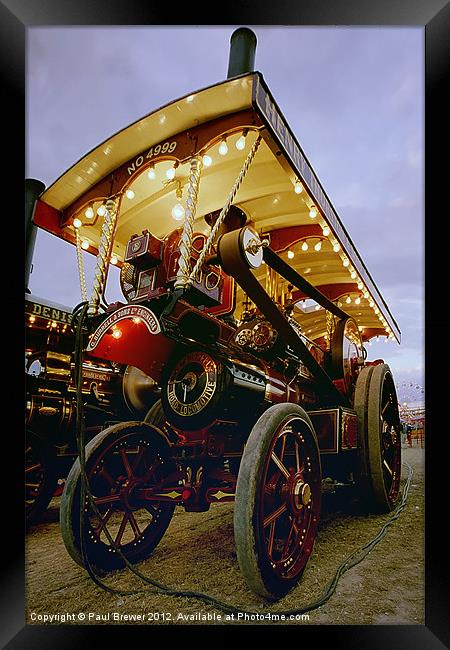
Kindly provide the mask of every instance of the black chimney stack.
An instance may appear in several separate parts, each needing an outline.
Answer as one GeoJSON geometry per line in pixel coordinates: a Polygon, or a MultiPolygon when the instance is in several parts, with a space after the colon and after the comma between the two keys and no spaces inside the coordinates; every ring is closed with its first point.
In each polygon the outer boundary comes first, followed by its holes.
{"type": "Polygon", "coordinates": [[[254,71],[255,52],[256,48],[257,40],[255,33],[250,29],[245,27],[241,27],[234,31],[230,39],[230,47],[229,62],[227,78],[229,78],[254,71]]]}
{"type": "Polygon", "coordinates": [[[34,179],[26,179],[25,182],[25,292],[30,293],[28,286],[31,269],[37,229],[33,222],[34,209],[36,201],[40,195],[45,189],[45,185],[41,181],[34,179]]]}

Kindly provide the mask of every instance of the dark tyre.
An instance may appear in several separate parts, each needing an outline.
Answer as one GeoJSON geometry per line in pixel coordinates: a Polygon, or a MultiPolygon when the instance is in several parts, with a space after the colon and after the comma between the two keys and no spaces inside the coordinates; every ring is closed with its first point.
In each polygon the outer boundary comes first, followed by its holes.
{"type": "Polygon", "coordinates": [[[37,522],[40,518],[47,508],[51,500],[57,484],[57,475],[56,466],[57,460],[55,450],[53,446],[31,431],[27,431],[25,442],[25,508],[26,524],[29,525],[37,522]]]}
{"type": "Polygon", "coordinates": [[[163,410],[161,401],[159,398],[152,406],[149,410],[146,416],[144,421],[148,424],[152,424],[160,429],[166,423],[166,419],[163,410]]]}
{"type": "MultiPolygon", "coordinates": [[[[109,571],[125,567],[124,555],[131,564],[139,563],[150,555],[163,536],[172,518],[174,505],[170,503],[144,500],[139,498],[139,490],[162,484],[165,478],[176,469],[168,454],[168,445],[156,426],[140,422],[129,422],[112,425],[93,438],[86,447],[86,476],[97,511],[86,497],[83,536],[85,552],[90,564],[99,571],[109,571]]],[[[79,565],[84,566],[80,535],[80,501],[81,477],[79,457],[69,473],[61,500],[60,523],[63,540],[70,555],[79,565]]]]}
{"type": "Polygon", "coordinates": [[[234,516],[234,528],[238,561],[245,579],[252,590],[263,597],[274,600],[286,594],[300,579],[312,551],[319,523],[321,495],[321,470],[319,450],[313,426],[306,412],[298,405],[286,403],[272,406],[257,421],[250,434],[244,450],[238,475],[234,516]]]}
{"type": "Polygon", "coordinates": [[[364,502],[372,512],[387,512],[393,509],[398,498],[401,472],[401,449],[400,422],[396,389],[388,364],[380,364],[376,366],[363,368],[358,377],[356,385],[354,407],[358,416],[358,482],[364,502]]]}

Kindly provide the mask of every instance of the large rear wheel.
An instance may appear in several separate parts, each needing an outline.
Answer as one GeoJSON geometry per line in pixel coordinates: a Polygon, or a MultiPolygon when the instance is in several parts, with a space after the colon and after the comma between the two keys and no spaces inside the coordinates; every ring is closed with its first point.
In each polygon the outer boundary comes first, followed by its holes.
{"type": "Polygon", "coordinates": [[[81,473],[79,457],[75,462],[68,476],[62,497],[60,519],[62,536],[69,554],[81,566],[85,565],[81,545],[81,534],[84,541],[84,550],[90,564],[100,571],[109,571],[125,567],[123,556],[134,565],[148,557],[162,538],[172,518],[174,507],[171,503],[154,501],[148,502],[139,500],[135,495],[139,489],[163,484],[164,480],[174,469],[174,463],[169,459],[167,442],[154,425],[138,422],[115,424],[100,433],[86,446],[86,476],[95,507],[87,496],[84,506],[84,526],[80,535],[80,509],[81,473]]]}
{"type": "Polygon", "coordinates": [[[359,374],[356,385],[354,407],[358,416],[358,481],[365,502],[372,511],[386,512],[393,509],[398,498],[401,472],[401,440],[400,431],[401,427],[395,386],[389,366],[385,363],[372,367],[365,367],[359,374]]]}
{"type": "Polygon", "coordinates": [[[255,593],[272,600],[281,597],[295,585],[301,577],[312,551],[319,523],[321,494],[321,471],[319,450],[313,426],[306,412],[298,405],[286,403],[272,406],[258,420],[250,433],[242,458],[237,482],[234,521],[235,537],[238,561],[242,572],[248,584],[255,593]]]}

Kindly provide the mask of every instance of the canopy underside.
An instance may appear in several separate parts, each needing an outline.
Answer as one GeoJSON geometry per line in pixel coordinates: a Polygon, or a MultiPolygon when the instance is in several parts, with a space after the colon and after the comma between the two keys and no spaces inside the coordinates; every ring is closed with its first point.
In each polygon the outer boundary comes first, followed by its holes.
{"type": "MultiPolygon", "coordinates": [[[[372,279],[339,220],[330,219],[311,190],[310,176],[297,170],[255,101],[254,83],[262,81],[258,73],[222,83],[176,101],[129,127],[95,149],[75,165],[42,195],[41,201],[60,213],[60,229],[46,228],[73,242],[75,238],[74,218],[82,221],[78,232],[88,251],[97,254],[103,218],[96,213],[108,197],[108,188],[120,182],[120,202],[118,222],[112,252],[121,264],[129,237],[146,229],[161,239],[184,222],[173,219],[172,209],[177,202],[185,205],[192,155],[208,156],[202,167],[193,232],[210,233],[203,216],[223,207],[252,145],[260,132],[263,140],[232,203],[241,208],[260,235],[269,237],[271,247],[305,278],[355,319],[365,340],[381,334],[400,340],[400,332],[372,279]],[[246,142],[241,150],[235,146],[244,133],[246,142]],[[175,179],[169,180],[166,173],[175,166],[175,179]]],[[[294,313],[306,336],[318,340],[327,334],[326,312],[294,289],[292,293],[297,305],[294,313]]],[[[264,264],[255,273],[263,286],[275,287],[264,264]]],[[[279,280],[277,299],[288,294],[287,283],[279,280]]],[[[245,297],[238,289],[236,316],[240,315],[245,297]]],[[[37,210],[36,222],[41,226],[37,210]]]]}

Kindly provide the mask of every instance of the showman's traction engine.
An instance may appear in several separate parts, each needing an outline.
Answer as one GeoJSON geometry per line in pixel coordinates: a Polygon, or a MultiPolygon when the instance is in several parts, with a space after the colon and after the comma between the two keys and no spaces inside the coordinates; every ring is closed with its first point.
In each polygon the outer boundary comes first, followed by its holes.
{"type": "Polygon", "coordinates": [[[176,506],[195,512],[207,511],[212,505],[234,501],[234,528],[238,562],[249,587],[265,598],[278,599],[298,582],[311,555],[319,524],[322,490],[343,488],[357,494],[371,510],[392,510],[398,497],[400,478],[400,423],[394,382],[390,369],[382,360],[367,361],[364,344],[376,335],[399,339],[399,328],[259,72],[234,69],[227,80],[166,105],[119,132],[75,164],[36,200],[34,223],[75,245],[83,291],[82,250],[98,256],[90,297],[84,288],[84,307],[75,317],[85,356],[96,363],[135,368],[157,386],[161,397],[138,419],[127,418],[100,431],[86,446],[85,463],[77,459],[69,474],[61,501],[61,531],[67,550],[76,562],[104,572],[145,560],[164,536],[176,506]],[[119,267],[123,301],[107,304],[104,289],[111,264],[119,267]]]}

